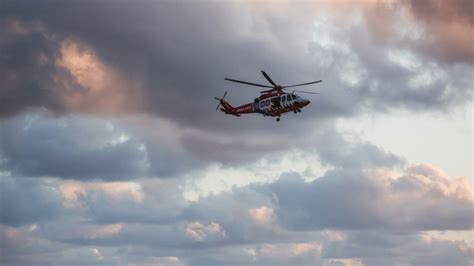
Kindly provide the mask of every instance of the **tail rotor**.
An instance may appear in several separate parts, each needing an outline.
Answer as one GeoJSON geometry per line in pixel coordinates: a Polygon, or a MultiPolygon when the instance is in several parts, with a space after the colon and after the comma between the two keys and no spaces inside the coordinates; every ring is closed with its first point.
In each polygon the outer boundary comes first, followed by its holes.
{"type": "Polygon", "coordinates": [[[225,97],[227,93],[227,90],[221,98],[214,97],[214,99],[218,100],[219,102],[219,103],[216,108],[217,111],[218,109],[222,104],[222,102],[225,97]]]}

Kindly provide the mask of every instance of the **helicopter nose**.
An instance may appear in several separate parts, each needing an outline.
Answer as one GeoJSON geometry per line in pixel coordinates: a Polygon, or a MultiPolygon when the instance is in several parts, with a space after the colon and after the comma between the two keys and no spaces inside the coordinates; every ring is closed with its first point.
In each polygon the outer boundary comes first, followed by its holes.
{"type": "Polygon", "coordinates": [[[310,102],[310,101],[306,99],[304,100],[303,101],[303,105],[305,106],[309,104],[310,102]]]}

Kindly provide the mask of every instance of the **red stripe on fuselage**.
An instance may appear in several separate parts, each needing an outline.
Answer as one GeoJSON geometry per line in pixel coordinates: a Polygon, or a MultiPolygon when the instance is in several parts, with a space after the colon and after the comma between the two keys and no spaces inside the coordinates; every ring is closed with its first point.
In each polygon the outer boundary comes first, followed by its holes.
{"type": "Polygon", "coordinates": [[[233,111],[238,114],[248,113],[252,113],[254,112],[253,107],[253,103],[248,103],[234,108],[233,111]]]}

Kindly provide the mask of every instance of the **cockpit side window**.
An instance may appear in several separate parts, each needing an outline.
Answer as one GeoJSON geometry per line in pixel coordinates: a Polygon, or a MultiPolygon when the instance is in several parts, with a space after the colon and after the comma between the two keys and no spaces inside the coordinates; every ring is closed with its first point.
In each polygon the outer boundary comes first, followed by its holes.
{"type": "Polygon", "coordinates": [[[282,102],[286,102],[286,97],[284,94],[281,99],[282,99],[282,102]]]}
{"type": "Polygon", "coordinates": [[[287,101],[291,101],[291,97],[290,94],[286,94],[288,95],[285,97],[287,97],[287,101]]]}
{"type": "Polygon", "coordinates": [[[297,95],[293,94],[292,95],[293,100],[295,100],[299,97],[297,95]]]}

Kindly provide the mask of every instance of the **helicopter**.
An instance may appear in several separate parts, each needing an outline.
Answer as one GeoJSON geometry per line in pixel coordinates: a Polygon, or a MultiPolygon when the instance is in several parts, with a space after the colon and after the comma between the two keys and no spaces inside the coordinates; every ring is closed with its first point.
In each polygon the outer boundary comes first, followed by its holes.
{"type": "Polygon", "coordinates": [[[221,98],[213,97],[220,102],[215,109],[218,110],[220,106],[222,112],[239,117],[243,114],[255,113],[259,113],[266,116],[276,117],[276,121],[280,121],[280,116],[291,112],[296,113],[301,112],[301,109],[310,104],[310,101],[295,94],[297,92],[311,94],[318,94],[320,93],[306,91],[294,90],[290,93],[287,89],[292,87],[303,86],[321,82],[322,80],[293,85],[284,86],[278,85],[272,80],[266,72],[262,70],[261,72],[265,78],[272,86],[225,78],[228,81],[259,87],[269,88],[271,89],[260,91],[261,95],[255,99],[253,103],[249,103],[234,107],[226,101],[224,99],[227,94],[227,90],[221,98]]]}

